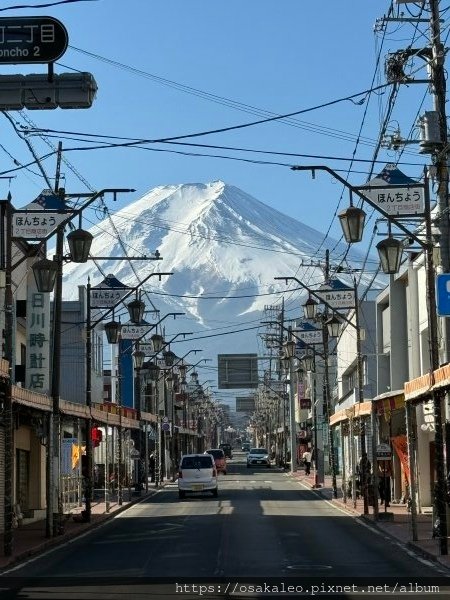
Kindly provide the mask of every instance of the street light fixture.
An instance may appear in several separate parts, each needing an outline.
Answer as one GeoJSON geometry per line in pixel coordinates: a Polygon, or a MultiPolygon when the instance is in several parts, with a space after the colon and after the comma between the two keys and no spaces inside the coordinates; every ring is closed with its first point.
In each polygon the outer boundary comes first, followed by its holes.
{"type": "MultiPolygon", "coordinates": [[[[425,242],[395,217],[389,214],[358,189],[349,184],[339,173],[325,165],[316,165],[314,166],[294,166],[291,170],[302,171],[309,171],[314,174],[316,170],[325,171],[365,202],[382,215],[421,247],[425,253],[425,263],[427,298],[427,310],[430,345],[430,365],[432,372],[439,367],[439,360],[435,281],[435,273],[433,261],[433,243],[431,223],[431,211],[427,168],[424,169],[424,181],[422,186],[424,193],[424,208],[423,212],[425,223],[425,242]]],[[[434,499],[436,507],[440,553],[444,556],[448,554],[446,492],[445,456],[443,429],[442,402],[441,395],[436,391],[432,391],[431,396],[432,400],[435,425],[435,450],[436,482],[434,499]]],[[[357,228],[354,222],[350,229],[350,222],[346,215],[362,222],[362,216],[347,209],[340,219],[343,227],[347,229],[348,237],[347,242],[352,243],[358,241],[357,228]]],[[[415,506],[415,490],[412,490],[411,518],[413,530],[415,530],[416,511],[415,506]]],[[[394,260],[391,264],[386,264],[387,269],[396,266],[394,260]]],[[[385,245],[380,248],[385,251],[385,245]]],[[[389,185],[390,189],[396,186],[389,185]]],[[[401,265],[399,259],[397,265],[401,265]]]]}
{"type": "Polygon", "coordinates": [[[106,334],[107,340],[109,344],[114,344],[118,342],[118,340],[121,328],[121,324],[114,320],[104,324],[104,329],[106,334]]]}
{"type": "Polygon", "coordinates": [[[129,312],[131,322],[139,325],[142,321],[145,309],[145,304],[141,299],[136,298],[136,299],[132,301],[127,304],[127,308],[129,312]]]}
{"type": "Polygon", "coordinates": [[[385,274],[397,274],[400,268],[403,250],[403,243],[399,240],[391,236],[379,242],[376,247],[379,255],[382,269],[385,274]]]}
{"type": "Polygon", "coordinates": [[[87,262],[94,235],[80,228],[72,231],[65,237],[69,245],[71,261],[77,263],[83,263],[87,262]]]}
{"type": "Polygon", "coordinates": [[[361,209],[352,205],[338,214],[345,239],[347,243],[356,243],[361,241],[363,235],[366,213],[361,209]]]}
{"type": "Polygon", "coordinates": [[[164,340],[163,336],[160,335],[155,333],[150,337],[154,353],[157,354],[161,351],[164,345],[164,340]]]}
{"type": "Polygon", "coordinates": [[[317,314],[318,302],[312,298],[310,293],[307,301],[303,304],[303,306],[305,313],[305,317],[310,320],[314,320],[317,314]]]}
{"type": "Polygon", "coordinates": [[[45,258],[35,262],[32,267],[38,291],[42,293],[49,293],[53,291],[58,271],[58,266],[56,261],[45,258]]]}

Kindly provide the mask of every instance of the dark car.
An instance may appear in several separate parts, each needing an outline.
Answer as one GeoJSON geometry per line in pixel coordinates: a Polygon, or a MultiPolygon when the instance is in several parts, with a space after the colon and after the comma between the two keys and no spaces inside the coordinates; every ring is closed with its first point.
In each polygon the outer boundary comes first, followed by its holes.
{"type": "Polygon", "coordinates": [[[219,443],[219,448],[223,450],[226,457],[232,459],[232,448],[230,444],[228,443],[221,443],[220,445],[219,443]]]}

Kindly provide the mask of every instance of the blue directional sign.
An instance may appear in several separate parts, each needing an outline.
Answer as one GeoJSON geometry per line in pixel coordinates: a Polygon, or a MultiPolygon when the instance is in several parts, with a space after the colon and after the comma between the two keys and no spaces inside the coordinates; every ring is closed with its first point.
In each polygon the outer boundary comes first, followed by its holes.
{"type": "Polygon", "coordinates": [[[450,316],[450,273],[445,273],[437,276],[436,283],[437,310],[439,316],[450,316]]]}

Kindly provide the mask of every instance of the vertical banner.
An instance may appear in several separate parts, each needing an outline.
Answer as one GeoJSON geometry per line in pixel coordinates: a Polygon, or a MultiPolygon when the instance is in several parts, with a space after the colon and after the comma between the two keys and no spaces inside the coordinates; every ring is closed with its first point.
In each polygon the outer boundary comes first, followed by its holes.
{"type": "Polygon", "coordinates": [[[50,362],[50,293],[40,293],[37,288],[32,269],[29,268],[27,278],[27,307],[26,332],[27,344],[26,367],[26,387],[30,390],[44,394],[49,394],[50,362]]]}
{"type": "Polygon", "coordinates": [[[74,471],[76,468],[80,459],[81,450],[78,444],[78,439],[73,437],[68,438],[63,438],[61,441],[61,475],[71,475],[76,474],[74,471]]]}

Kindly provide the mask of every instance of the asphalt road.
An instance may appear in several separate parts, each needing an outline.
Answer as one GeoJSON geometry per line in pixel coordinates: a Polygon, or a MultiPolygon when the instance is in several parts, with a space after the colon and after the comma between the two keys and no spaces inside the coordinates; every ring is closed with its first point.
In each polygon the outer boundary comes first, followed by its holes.
{"type": "MultiPolygon", "coordinates": [[[[360,577],[376,578],[380,582],[393,578],[441,578],[446,572],[435,565],[417,557],[358,519],[343,512],[277,468],[246,469],[245,455],[237,453],[232,461],[228,461],[228,475],[220,475],[218,499],[207,496],[191,496],[179,501],[176,484],[169,484],[151,498],[136,504],[106,524],[86,535],[34,559],[0,577],[0,582],[14,583],[16,598],[91,598],[154,598],[143,592],[135,596],[136,585],[150,581],[142,578],[168,578],[173,582],[186,578],[199,581],[209,577],[220,582],[240,578],[260,580],[272,577],[282,579],[315,577],[329,582],[341,577],[350,582],[360,577]],[[100,595],[85,585],[90,582],[101,585],[105,595],[100,595]],[[27,585],[31,578],[44,577],[39,591],[35,583],[27,585]],[[48,578],[68,578],[52,582],[51,592],[45,587],[50,585],[48,578]],[[128,581],[129,585],[107,587],[128,581]]],[[[165,592],[161,597],[172,597],[165,592]]],[[[217,597],[211,594],[203,597],[217,597]]]]}

